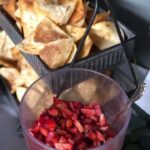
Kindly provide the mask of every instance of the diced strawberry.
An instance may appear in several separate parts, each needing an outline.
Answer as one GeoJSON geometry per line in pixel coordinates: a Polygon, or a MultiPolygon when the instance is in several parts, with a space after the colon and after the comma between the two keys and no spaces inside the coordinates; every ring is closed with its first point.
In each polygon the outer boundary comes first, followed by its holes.
{"type": "Polygon", "coordinates": [[[81,142],[83,138],[83,136],[80,132],[79,134],[76,134],[74,138],[73,136],[73,141],[77,144],[81,142]]]}
{"type": "Polygon", "coordinates": [[[88,124],[84,125],[84,127],[85,131],[89,131],[91,128],[92,127],[88,124]]]}
{"type": "Polygon", "coordinates": [[[66,136],[69,140],[70,139],[72,138],[71,134],[66,134],[66,136]]]}
{"type": "Polygon", "coordinates": [[[84,132],[84,129],[80,122],[77,120],[75,120],[74,123],[75,127],[76,126],[80,133],[84,132]]]}
{"type": "Polygon", "coordinates": [[[66,128],[68,128],[72,127],[73,123],[74,122],[70,119],[67,119],[66,122],[66,128]]]}
{"type": "Polygon", "coordinates": [[[89,109],[85,108],[87,109],[83,108],[82,107],[81,112],[87,117],[95,116],[95,110],[93,109],[89,109]]]}
{"type": "Polygon", "coordinates": [[[63,129],[65,129],[66,126],[65,119],[60,119],[58,123],[59,123],[60,127],[63,129]]]}
{"type": "Polygon", "coordinates": [[[36,120],[33,124],[32,129],[33,129],[33,133],[36,134],[40,131],[40,123],[37,121],[36,120]]]}
{"type": "Polygon", "coordinates": [[[99,140],[96,139],[93,143],[94,147],[96,147],[100,145],[100,144],[99,140]]]}
{"type": "Polygon", "coordinates": [[[96,114],[96,116],[100,116],[102,113],[102,112],[101,108],[99,104],[95,104],[94,106],[96,114]]]}
{"type": "Polygon", "coordinates": [[[61,129],[57,129],[56,132],[57,134],[62,135],[66,135],[68,133],[66,131],[61,129]]]}
{"type": "Polygon", "coordinates": [[[94,132],[90,131],[88,134],[88,138],[89,138],[94,141],[96,138],[96,134],[94,132]]]}
{"type": "Polygon", "coordinates": [[[56,149],[59,150],[72,150],[73,149],[73,145],[70,143],[56,143],[54,144],[56,149]]]}
{"type": "Polygon", "coordinates": [[[74,142],[70,137],[68,140],[69,143],[74,144],[74,142]]]}
{"type": "Polygon", "coordinates": [[[63,113],[64,113],[69,117],[73,116],[72,115],[72,113],[67,107],[63,107],[65,106],[61,104],[57,104],[56,107],[63,113]]]}
{"type": "Polygon", "coordinates": [[[35,136],[34,133],[33,129],[28,129],[29,134],[34,137],[35,136]]]}
{"type": "Polygon", "coordinates": [[[107,124],[106,118],[105,118],[104,114],[101,114],[100,117],[100,127],[106,126],[107,124]]]}
{"type": "Polygon", "coordinates": [[[54,117],[58,116],[59,112],[56,108],[50,108],[48,111],[49,114],[54,117]]]}
{"type": "Polygon", "coordinates": [[[103,134],[98,131],[96,131],[96,135],[97,139],[101,142],[105,142],[105,138],[103,134]]]}
{"type": "Polygon", "coordinates": [[[98,119],[94,116],[89,117],[94,121],[96,122],[98,119]]]}
{"type": "Polygon", "coordinates": [[[60,136],[56,135],[50,140],[54,143],[54,144],[59,142],[60,136]]]}
{"type": "Polygon", "coordinates": [[[47,137],[48,135],[48,130],[42,127],[40,127],[40,131],[43,136],[47,137]]]}
{"type": "Polygon", "coordinates": [[[109,126],[104,126],[99,129],[102,131],[107,131],[109,128],[109,126]]]}
{"type": "Polygon", "coordinates": [[[45,126],[44,124],[45,128],[46,128],[50,130],[51,131],[55,130],[57,126],[56,122],[52,119],[47,120],[45,122],[45,126]]]}
{"type": "Polygon", "coordinates": [[[76,149],[79,150],[86,150],[87,148],[87,144],[85,142],[81,142],[77,147],[76,149]]]}
{"type": "Polygon", "coordinates": [[[68,141],[65,136],[61,136],[59,140],[60,143],[67,143],[68,141]]]}
{"type": "Polygon", "coordinates": [[[42,134],[38,134],[37,136],[36,134],[36,138],[41,141],[44,142],[44,136],[42,134]]]}
{"type": "Polygon", "coordinates": [[[70,109],[74,112],[76,109],[72,101],[71,103],[70,101],[69,105],[70,109]]]}
{"type": "Polygon", "coordinates": [[[72,127],[74,128],[70,128],[69,131],[73,134],[77,134],[78,132],[78,131],[77,127],[72,127]]]}
{"type": "Polygon", "coordinates": [[[73,120],[77,120],[78,118],[77,114],[73,113],[73,115],[71,119],[73,120]]]}
{"type": "Polygon", "coordinates": [[[49,132],[46,138],[46,143],[51,143],[51,140],[55,135],[54,131],[50,131],[52,132],[49,132]]]}

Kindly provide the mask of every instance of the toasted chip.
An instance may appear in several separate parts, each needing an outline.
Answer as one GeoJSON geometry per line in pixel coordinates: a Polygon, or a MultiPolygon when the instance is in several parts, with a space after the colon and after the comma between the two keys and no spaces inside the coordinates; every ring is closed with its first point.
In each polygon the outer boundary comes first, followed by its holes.
{"type": "Polygon", "coordinates": [[[77,27],[70,25],[65,25],[63,28],[75,41],[76,42],[80,40],[83,36],[86,30],[85,28],[81,27],[77,27]]]}
{"type": "Polygon", "coordinates": [[[78,21],[79,23],[84,17],[85,19],[85,9],[84,5],[83,0],[77,0],[77,5],[74,12],[71,17],[69,23],[73,25],[77,25],[78,21]]]}
{"type": "Polygon", "coordinates": [[[36,10],[38,13],[46,16],[52,20],[57,24],[61,25],[66,24],[69,20],[71,16],[74,11],[76,5],[76,1],[72,0],[74,1],[70,1],[67,3],[65,3],[61,5],[57,5],[47,1],[47,2],[44,0],[36,0],[34,5],[35,5],[36,10]]]}
{"type": "Polygon", "coordinates": [[[87,36],[86,40],[85,41],[82,49],[79,55],[79,59],[82,58],[83,58],[89,55],[93,42],[90,37],[91,36],[87,36]]]}
{"type": "Polygon", "coordinates": [[[15,92],[16,88],[22,84],[22,83],[17,82],[18,77],[19,79],[19,75],[20,75],[18,70],[14,68],[7,68],[4,67],[0,68],[0,75],[2,75],[9,83],[11,87],[11,91],[12,93],[15,92]]]}
{"type": "Polygon", "coordinates": [[[54,23],[50,20],[46,18],[41,21],[34,32],[20,43],[20,44],[17,45],[17,48],[27,53],[28,53],[32,54],[37,55],[44,49],[45,45],[51,42],[55,42],[56,41],[70,38],[65,32],[54,23]]]}
{"type": "Polygon", "coordinates": [[[36,28],[38,24],[39,24],[44,17],[45,16],[43,16],[39,14],[37,14],[36,10],[35,12],[33,1],[27,0],[20,0],[19,3],[20,10],[21,16],[21,22],[23,27],[24,37],[26,37],[30,35],[36,28]]]}
{"type": "Polygon", "coordinates": [[[20,103],[22,99],[24,94],[25,94],[25,93],[27,89],[28,88],[22,87],[17,87],[16,92],[17,99],[18,99],[20,103]]]}
{"type": "MultiPolygon", "coordinates": [[[[4,10],[13,18],[15,18],[14,14],[17,8],[16,4],[16,0],[3,0],[3,2],[2,2],[4,10]]],[[[1,2],[0,1],[0,3],[1,3],[1,2]]]]}
{"type": "Polygon", "coordinates": [[[91,30],[90,35],[95,45],[101,50],[103,50],[113,46],[120,43],[120,40],[117,33],[114,23],[113,23],[109,21],[104,21],[99,23],[98,23],[92,26],[91,30]]]}
{"type": "Polygon", "coordinates": [[[42,60],[52,69],[53,69],[63,66],[67,60],[70,54],[74,44],[74,40],[71,38],[67,39],[66,39],[55,41],[45,46],[45,48],[41,51],[39,55],[42,60]]]}
{"type": "Polygon", "coordinates": [[[68,58],[66,62],[66,64],[67,64],[71,63],[74,57],[77,50],[77,47],[75,43],[68,58]]]}

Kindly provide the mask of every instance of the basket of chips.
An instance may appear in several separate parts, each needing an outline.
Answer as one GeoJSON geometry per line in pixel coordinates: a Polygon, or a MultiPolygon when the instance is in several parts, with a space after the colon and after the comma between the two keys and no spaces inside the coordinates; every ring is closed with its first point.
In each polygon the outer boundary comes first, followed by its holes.
{"type": "MultiPolygon", "coordinates": [[[[125,54],[121,44],[120,38],[118,35],[118,31],[116,25],[113,21],[113,16],[110,11],[104,11],[98,3],[100,3],[96,0],[94,4],[90,2],[81,0],[47,0],[49,1],[41,0],[30,1],[28,0],[14,0],[1,3],[0,19],[2,19],[0,26],[4,29],[14,42],[16,44],[15,47],[20,50],[23,55],[28,61],[37,73],[41,76],[45,74],[50,71],[54,71],[68,66],[72,61],[80,43],[84,38],[86,38],[81,51],[78,55],[78,59],[75,63],[74,67],[82,68],[86,68],[98,71],[120,64],[126,60],[125,54]],[[90,28],[89,34],[86,34],[86,31],[90,28]],[[92,22],[91,27],[89,24],[92,22]],[[12,29],[10,32],[10,28],[12,29]]],[[[134,45],[135,34],[125,26],[121,23],[117,22],[119,24],[119,28],[125,47],[128,52],[132,53],[134,45]]]]}

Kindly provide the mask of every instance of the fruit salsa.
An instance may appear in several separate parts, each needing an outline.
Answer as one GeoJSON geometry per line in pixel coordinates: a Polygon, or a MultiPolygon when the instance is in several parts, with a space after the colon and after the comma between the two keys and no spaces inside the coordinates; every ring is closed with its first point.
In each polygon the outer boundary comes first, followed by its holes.
{"type": "Polygon", "coordinates": [[[32,126],[29,130],[30,134],[34,137],[39,140],[43,143],[58,150],[85,150],[89,148],[94,148],[104,144],[107,141],[112,139],[115,135],[115,134],[114,130],[110,127],[104,114],[103,113],[101,108],[99,104],[95,104],[85,105],[81,103],[76,101],[72,102],[64,101],[60,99],[54,97],[52,106],[42,112],[38,120],[34,121],[33,125],[32,126]]]}

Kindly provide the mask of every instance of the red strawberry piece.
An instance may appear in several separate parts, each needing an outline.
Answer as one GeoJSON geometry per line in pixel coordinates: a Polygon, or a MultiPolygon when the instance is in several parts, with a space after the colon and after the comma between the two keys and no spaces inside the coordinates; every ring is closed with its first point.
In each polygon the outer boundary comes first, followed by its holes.
{"type": "Polygon", "coordinates": [[[96,130],[96,135],[97,139],[101,142],[105,142],[105,138],[103,134],[101,132],[97,131],[96,130]]]}
{"type": "Polygon", "coordinates": [[[55,136],[55,132],[54,131],[50,131],[52,132],[49,132],[46,138],[46,143],[51,143],[51,139],[55,136]]]}
{"type": "Polygon", "coordinates": [[[73,121],[71,119],[67,119],[66,122],[66,128],[70,128],[73,124],[73,121]]]}
{"type": "Polygon", "coordinates": [[[39,132],[40,130],[40,123],[37,121],[36,120],[33,124],[32,128],[34,133],[35,134],[39,132]]]}
{"type": "Polygon", "coordinates": [[[77,114],[73,113],[72,120],[77,120],[78,118],[77,114]]]}
{"type": "Polygon", "coordinates": [[[100,144],[99,140],[95,140],[93,143],[94,147],[96,147],[100,145],[100,144]]]}
{"type": "Polygon", "coordinates": [[[74,142],[70,137],[68,140],[69,143],[74,144],[74,142]]]}
{"type": "Polygon", "coordinates": [[[68,141],[66,137],[65,136],[61,136],[59,140],[59,143],[67,143],[68,141]]]}
{"type": "Polygon", "coordinates": [[[66,134],[66,136],[69,140],[69,137],[71,139],[72,138],[71,134],[66,134]]]}
{"type": "Polygon", "coordinates": [[[58,116],[59,112],[56,108],[50,108],[48,111],[48,112],[50,115],[55,117],[58,116]]]}
{"type": "Polygon", "coordinates": [[[73,136],[73,140],[75,143],[76,144],[80,143],[83,139],[83,135],[80,133],[78,134],[76,134],[74,138],[73,136]]]}
{"type": "Polygon", "coordinates": [[[73,149],[73,145],[70,143],[56,143],[54,144],[56,149],[59,150],[72,150],[73,149]]]}
{"type": "Polygon", "coordinates": [[[100,117],[100,127],[106,126],[107,125],[107,121],[104,115],[105,114],[101,114],[100,117]]]}
{"type": "Polygon", "coordinates": [[[96,134],[94,132],[90,131],[88,134],[88,138],[89,138],[94,141],[96,138],[96,134]]]}
{"type": "Polygon", "coordinates": [[[77,134],[78,132],[78,131],[77,127],[72,127],[74,128],[70,128],[69,131],[73,134],[77,134]]]}
{"type": "Polygon", "coordinates": [[[66,135],[68,133],[66,131],[61,129],[57,129],[56,132],[57,134],[62,135],[66,135]]]}
{"type": "Polygon", "coordinates": [[[96,122],[98,119],[94,116],[89,117],[94,121],[96,122]]]}
{"type": "Polygon", "coordinates": [[[63,113],[64,113],[69,117],[73,116],[72,115],[72,113],[67,107],[63,107],[65,106],[61,104],[57,104],[56,107],[63,113]]]}
{"type": "Polygon", "coordinates": [[[101,108],[99,104],[95,104],[94,106],[96,114],[96,116],[100,116],[102,113],[102,112],[101,108]]]}
{"type": "Polygon", "coordinates": [[[109,126],[104,126],[99,129],[102,131],[107,131],[109,128],[109,126]]]}
{"type": "Polygon", "coordinates": [[[43,136],[47,137],[48,135],[48,130],[42,127],[40,127],[40,131],[43,136]]]}
{"type": "Polygon", "coordinates": [[[89,131],[91,128],[92,127],[88,124],[84,125],[84,127],[85,131],[89,131]]]}
{"type": "Polygon", "coordinates": [[[54,144],[59,142],[60,136],[59,135],[55,135],[51,140],[54,144]]]}
{"type": "Polygon", "coordinates": [[[44,142],[44,136],[41,134],[39,134],[35,137],[42,142],[44,142]]]}
{"type": "Polygon", "coordinates": [[[76,126],[80,133],[84,132],[84,129],[80,122],[78,120],[74,120],[74,125],[76,126]]]}
{"type": "Polygon", "coordinates": [[[45,122],[45,126],[44,124],[45,128],[46,128],[50,130],[51,131],[55,130],[57,126],[56,122],[52,119],[47,120],[45,122]]]}
{"type": "Polygon", "coordinates": [[[93,109],[89,109],[85,108],[87,109],[83,108],[82,107],[81,112],[87,117],[95,116],[95,110],[93,109]]]}
{"type": "Polygon", "coordinates": [[[70,109],[74,112],[76,109],[72,101],[71,103],[70,101],[69,105],[70,109]]]}
{"type": "Polygon", "coordinates": [[[81,142],[77,147],[76,149],[79,150],[86,150],[87,148],[87,144],[85,142],[81,142]]]}

